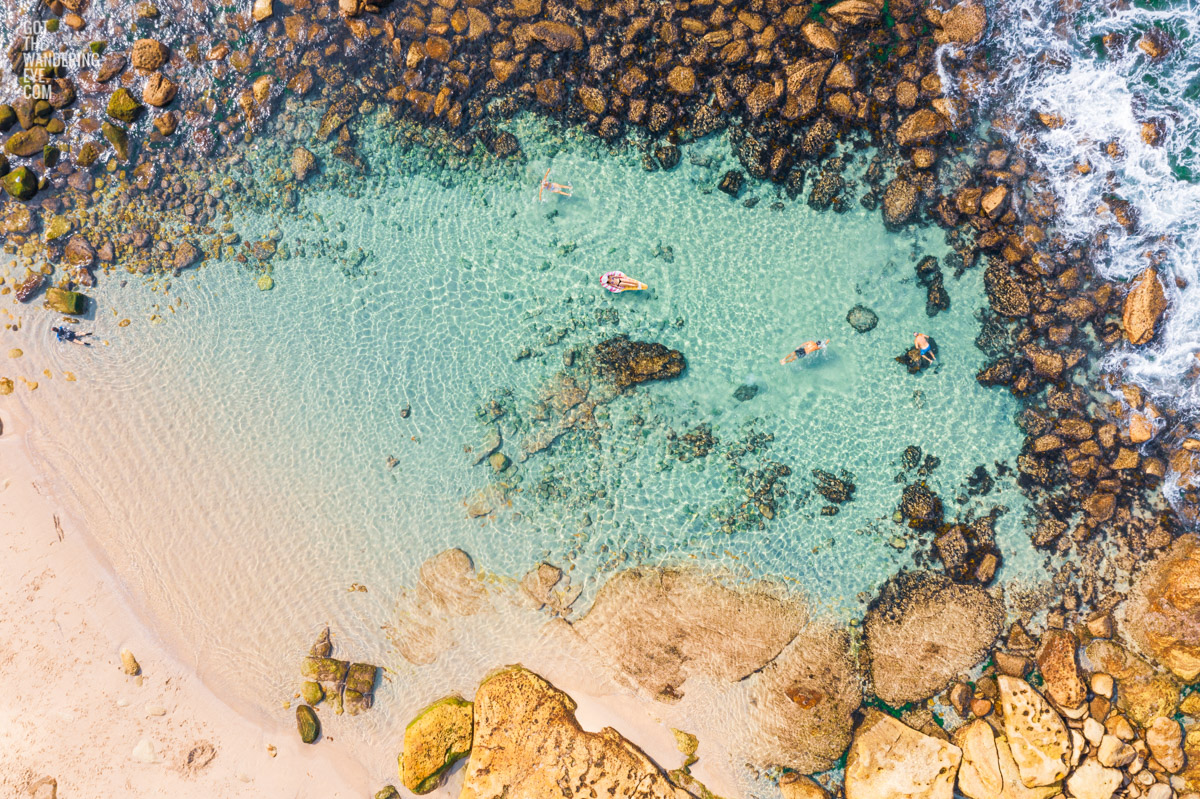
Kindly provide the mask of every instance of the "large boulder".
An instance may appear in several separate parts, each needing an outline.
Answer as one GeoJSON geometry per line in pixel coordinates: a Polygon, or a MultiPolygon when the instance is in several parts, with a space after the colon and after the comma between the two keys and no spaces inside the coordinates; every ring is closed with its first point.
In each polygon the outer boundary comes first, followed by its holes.
{"type": "Polygon", "coordinates": [[[29,130],[19,130],[13,133],[5,143],[4,148],[6,152],[12,155],[23,157],[30,157],[40,154],[45,146],[49,143],[49,135],[45,128],[40,126],[35,126],[29,130]]]}
{"type": "Polygon", "coordinates": [[[681,352],[669,349],[660,343],[654,342],[631,341],[625,336],[619,336],[599,343],[595,346],[593,352],[598,370],[616,389],[621,390],[631,385],[652,380],[664,380],[679,376],[685,370],[686,362],[681,352]]]}
{"type": "Polygon", "coordinates": [[[1152,665],[1113,640],[1094,640],[1085,647],[1085,654],[1093,669],[1109,674],[1116,681],[1116,709],[1139,726],[1148,727],[1159,716],[1174,716],[1180,705],[1180,683],[1171,673],[1155,669],[1152,665]]]}
{"type": "Polygon", "coordinates": [[[807,624],[779,655],[760,671],[746,679],[751,706],[755,708],[756,724],[747,759],[758,769],[782,767],[805,773],[825,771],[835,766],[851,741],[854,715],[862,701],[861,679],[851,650],[850,639],[845,630],[821,623],[807,624]]]}
{"type": "Polygon", "coordinates": [[[470,752],[473,732],[473,704],[457,696],[448,696],[433,703],[418,713],[405,729],[403,747],[399,760],[400,777],[407,789],[418,794],[425,794],[435,789],[452,765],[470,752]]]}
{"type": "Polygon", "coordinates": [[[582,50],[583,40],[578,30],[567,23],[544,20],[533,24],[530,28],[530,33],[534,39],[540,42],[548,49],[556,52],[567,50],[582,50]]]}
{"type": "Polygon", "coordinates": [[[903,178],[897,178],[888,184],[883,194],[883,215],[887,224],[894,227],[910,221],[917,207],[918,197],[918,191],[916,186],[903,178]]]}
{"type": "Polygon", "coordinates": [[[663,772],[640,750],[609,726],[596,733],[583,731],[575,717],[576,703],[537,675],[519,666],[506,668],[484,680],[475,693],[473,751],[466,768],[460,799],[490,799],[497,797],[611,796],[645,799],[692,799],[690,794],[674,786],[663,772]]]}
{"type": "Polygon", "coordinates": [[[64,315],[81,315],[85,309],[85,296],[77,292],[51,287],[46,290],[46,303],[53,310],[64,315]]]}
{"type": "Polygon", "coordinates": [[[1200,675],[1200,536],[1188,534],[1177,539],[1168,551],[1149,566],[1137,579],[1123,614],[1123,630],[1138,646],[1185,682],[1194,682],[1200,675]]]}
{"type": "Polygon", "coordinates": [[[897,143],[904,147],[930,143],[939,139],[947,130],[946,119],[932,109],[919,109],[905,119],[900,125],[896,132],[897,143]]]}
{"type": "Polygon", "coordinates": [[[1147,343],[1153,338],[1158,322],[1167,308],[1163,286],[1156,270],[1152,267],[1147,269],[1134,279],[1125,300],[1122,319],[1123,327],[1127,339],[1131,344],[1140,345],[1147,343]]]}
{"type": "Polygon", "coordinates": [[[942,15],[940,22],[941,28],[935,32],[935,39],[938,44],[954,43],[974,46],[982,40],[988,21],[986,10],[982,2],[975,0],[968,0],[958,4],[942,15]]]}
{"type": "Polygon", "coordinates": [[[1042,696],[1025,681],[1005,675],[999,675],[1000,703],[1006,736],[1023,785],[1029,788],[1054,785],[1067,776],[1072,749],[1071,738],[1063,721],[1042,696]]]}
{"type": "Polygon", "coordinates": [[[850,746],[845,768],[845,799],[952,799],[955,780],[961,758],[961,750],[950,742],[920,733],[894,718],[875,709],[869,709],[850,746]]]}
{"type": "Polygon", "coordinates": [[[1078,645],[1077,639],[1070,631],[1059,629],[1049,629],[1042,638],[1037,658],[1038,668],[1043,677],[1045,693],[1058,708],[1065,710],[1079,710],[1088,699],[1088,690],[1080,676],[1076,657],[1078,645]]]}
{"type": "Polygon", "coordinates": [[[759,588],[728,588],[700,571],[639,568],[619,572],[604,584],[587,614],[572,627],[636,685],[664,699],[678,699],[689,676],[698,675],[713,681],[730,683],[742,680],[775,658],[808,621],[808,612],[800,601],[759,588]]]}
{"type": "Polygon", "coordinates": [[[985,288],[991,308],[999,314],[1010,317],[1026,316],[1030,313],[1031,305],[1028,295],[1023,288],[1012,276],[1003,264],[996,263],[989,266],[984,273],[985,288]]]}
{"type": "Polygon", "coordinates": [[[1029,788],[1021,780],[1019,771],[1006,738],[996,735],[991,725],[983,719],[976,719],[955,731],[952,741],[962,749],[962,760],[958,773],[958,792],[969,799],[1047,799],[1061,795],[1060,784],[1029,788]]]}
{"type": "Polygon", "coordinates": [[[869,609],[864,623],[866,644],[876,696],[894,706],[925,699],[944,689],[951,680],[983,659],[1000,632],[1004,619],[1004,609],[1001,602],[978,586],[956,584],[945,576],[931,572],[900,573],[886,583],[869,609]]]}

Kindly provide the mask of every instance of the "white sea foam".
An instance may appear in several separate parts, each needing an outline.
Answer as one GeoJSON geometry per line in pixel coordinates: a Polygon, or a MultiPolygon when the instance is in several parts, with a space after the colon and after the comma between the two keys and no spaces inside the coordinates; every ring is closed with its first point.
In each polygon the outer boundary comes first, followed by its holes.
{"type": "MultiPolygon", "coordinates": [[[[1004,65],[1001,80],[992,82],[985,100],[990,112],[1025,119],[1032,111],[1057,114],[1064,124],[1051,130],[1035,124],[1037,136],[1022,135],[1012,143],[1041,168],[1058,200],[1058,229],[1072,241],[1104,242],[1097,268],[1105,278],[1128,281],[1147,267],[1152,253],[1158,253],[1169,305],[1168,317],[1154,343],[1143,347],[1122,346],[1107,355],[1100,367],[1144,388],[1155,402],[1193,418],[1200,413],[1200,383],[1187,375],[1200,364],[1200,186],[1200,148],[1196,147],[1200,124],[1200,50],[1190,44],[1200,38],[1200,11],[1194,3],[1178,3],[1162,8],[1107,9],[1086,4],[1074,11],[1040,0],[1020,0],[988,6],[995,31],[993,64],[1004,65]],[[1168,54],[1156,61],[1136,46],[1141,36],[1154,29],[1169,34],[1168,54]],[[1105,203],[1113,196],[1130,202],[1139,222],[1132,233],[1123,228],[1105,203]],[[1159,143],[1150,145],[1143,136],[1145,122],[1158,125],[1159,143]],[[1122,44],[1102,49],[1099,40],[1110,33],[1125,37],[1122,44]],[[1076,165],[1092,167],[1083,175],[1076,165]]],[[[1173,496],[1173,481],[1168,481],[1168,498],[1173,496]]]]}

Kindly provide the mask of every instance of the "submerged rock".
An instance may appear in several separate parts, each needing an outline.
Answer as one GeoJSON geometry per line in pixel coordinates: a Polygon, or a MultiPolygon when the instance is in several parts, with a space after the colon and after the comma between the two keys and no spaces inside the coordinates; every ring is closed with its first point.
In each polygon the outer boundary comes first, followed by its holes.
{"type": "Polygon", "coordinates": [[[319,704],[324,698],[324,692],[320,684],[314,681],[305,681],[301,687],[301,696],[308,705],[315,706],[319,704]]]}
{"type": "Polygon", "coordinates": [[[296,709],[296,717],[298,732],[303,743],[310,744],[314,743],[317,739],[320,733],[320,722],[313,708],[307,705],[299,705],[296,709]]]}
{"type": "Polygon", "coordinates": [[[406,788],[418,794],[428,793],[436,788],[452,765],[471,751],[473,731],[473,704],[456,695],[440,699],[419,712],[407,726],[404,734],[403,751],[399,759],[400,776],[406,788]]]}
{"type": "Polygon", "coordinates": [[[847,315],[847,322],[859,333],[865,333],[874,329],[878,323],[878,316],[873,310],[863,305],[859,304],[851,308],[847,315]]]}
{"type": "Polygon", "coordinates": [[[750,400],[757,396],[760,391],[760,386],[753,384],[744,384],[735,389],[733,396],[738,402],[745,402],[750,400]]]}
{"type": "Polygon", "coordinates": [[[909,484],[903,491],[900,507],[900,512],[908,521],[910,527],[929,529],[936,528],[941,524],[943,516],[943,507],[940,498],[927,487],[925,482],[909,484]]]}
{"type": "Polygon", "coordinates": [[[692,674],[722,682],[735,682],[748,676],[776,657],[807,621],[807,611],[798,601],[757,589],[725,587],[699,571],[641,568],[617,572],[600,590],[589,612],[572,627],[636,685],[663,699],[672,700],[682,696],[684,683],[692,674]]]}
{"type": "Polygon", "coordinates": [[[511,666],[485,679],[476,692],[472,755],[464,771],[465,778],[459,799],[491,799],[495,797],[545,797],[584,794],[591,796],[635,796],[644,799],[691,799],[691,795],[674,785],[644,753],[609,726],[596,733],[583,731],[575,717],[576,704],[566,695],[535,674],[519,666],[511,666]]]}
{"type": "Polygon", "coordinates": [[[652,342],[631,341],[624,335],[597,344],[593,351],[599,373],[619,390],[635,384],[653,380],[664,380],[679,376],[687,366],[681,351],[669,349],[660,343],[652,342]]]}
{"type": "Polygon", "coordinates": [[[727,194],[731,197],[736,198],[741,192],[744,182],[744,173],[737,170],[730,170],[724,174],[718,186],[721,191],[727,194]]]}
{"type": "Polygon", "coordinates": [[[966,671],[983,659],[1000,632],[1004,619],[1003,604],[979,586],[956,584],[946,577],[932,572],[921,571],[898,574],[886,583],[869,609],[864,622],[865,639],[876,696],[894,706],[924,699],[942,690],[959,674],[966,671]]]}
{"type": "Polygon", "coordinates": [[[894,718],[875,709],[869,709],[855,735],[847,758],[845,770],[845,799],[952,799],[954,785],[962,754],[959,748],[947,741],[920,733],[894,718]]]}

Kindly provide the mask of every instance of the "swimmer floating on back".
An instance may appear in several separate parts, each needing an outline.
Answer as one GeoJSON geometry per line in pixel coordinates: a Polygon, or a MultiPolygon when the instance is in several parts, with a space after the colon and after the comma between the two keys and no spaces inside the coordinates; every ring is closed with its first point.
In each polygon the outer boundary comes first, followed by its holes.
{"type": "Polygon", "coordinates": [[[811,354],[825,349],[831,340],[817,341],[810,340],[802,344],[794,351],[780,361],[781,364],[787,364],[811,354]]]}
{"type": "Polygon", "coordinates": [[[548,168],[539,187],[539,200],[543,202],[549,198],[544,196],[544,192],[554,193],[566,197],[572,197],[572,188],[570,184],[559,184],[549,180],[550,170],[548,168]]]}
{"type": "Polygon", "coordinates": [[[62,326],[52,327],[51,331],[55,336],[58,342],[63,343],[74,343],[86,346],[92,346],[89,342],[82,340],[92,335],[91,333],[78,333],[62,326]]]}
{"type": "Polygon", "coordinates": [[[629,277],[620,271],[610,271],[601,276],[600,281],[600,285],[604,288],[613,293],[618,293],[629,290],[648,290],[647,285],[629,277]]]}
{"type": "Polygon", "coordinates": [[[913,332],[915,345],[919,352],[920,357],[928,360],[931,365],[934,362],[935,358],[932,352],[931,345],[928,338],[924,334],[917,332],[913,332]]]}

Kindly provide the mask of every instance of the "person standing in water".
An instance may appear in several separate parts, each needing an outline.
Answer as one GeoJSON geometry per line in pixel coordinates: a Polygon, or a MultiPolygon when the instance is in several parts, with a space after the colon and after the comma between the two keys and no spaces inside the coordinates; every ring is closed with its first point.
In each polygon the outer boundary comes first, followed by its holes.
{"type": "Polygon", "coordinates": [[[932,352],[930,340],[924,334],[917,332],[913,332],[915,347],[918,349],[919,355],[922,359],[927,359],[930,364],[934,363],[935,358],[932,352]]]}
{"type": "Polygon", "coordinates": [[[810,341],[803,342],[803,344],[779,362],[782,364],[787,364],[816,352],[824,350],[830,340],[820,341],[810,341]]]}

